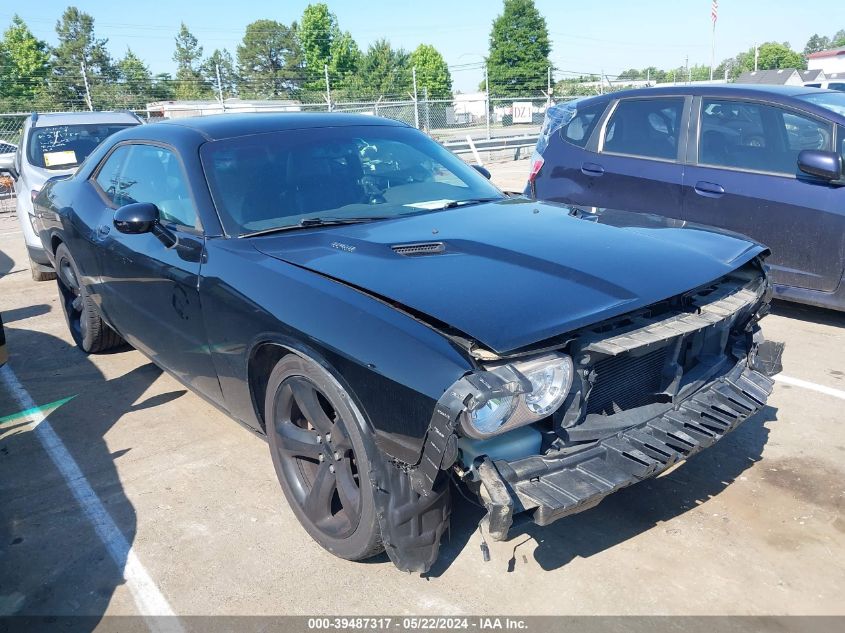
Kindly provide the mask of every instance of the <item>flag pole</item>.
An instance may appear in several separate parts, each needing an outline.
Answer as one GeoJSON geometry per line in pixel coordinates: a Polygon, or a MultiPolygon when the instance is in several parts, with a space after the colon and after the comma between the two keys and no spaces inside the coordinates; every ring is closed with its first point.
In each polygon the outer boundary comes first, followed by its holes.
{"type": "Polygon", "coordinates": [[[718,0],[713,0],[711,10],[712,27],[711,40],[711,53],[710,76],[710,81],[713,82],[715,63],[715,32],[717,19],[718,5],[718,0]]]}
{"type": "Polygon", "coordinates": [[[712,24],[711,49],[711,53],[710,76],[710,81],[713,81],[715,61],[715,33],[716,23],[714,20],[712,24]]]}

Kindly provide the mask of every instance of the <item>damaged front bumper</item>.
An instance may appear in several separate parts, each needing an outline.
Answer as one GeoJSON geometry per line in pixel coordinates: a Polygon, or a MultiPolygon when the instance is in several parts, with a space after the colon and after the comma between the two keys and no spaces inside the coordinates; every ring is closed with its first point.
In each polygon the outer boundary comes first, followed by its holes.
{"type": "Polygon", "coordinates": [[[488,512],[484,520],[489,534],[494,540],[506,539],[515,514],[528,511],[536,524],[544,526],[564,517],[593,507],[615,491],[659,474],[679,462],[712,445],[764,407],[774,382],[758,368],[768,372],[778,365],[771,360],[779,357],[782,344],[762,343],[758,353],[767,365],[756,368],[744,362],[739,363],[728,373],[699,391],[679,405],[647,421],[577,450],[528,457],[510,462],[485,460],[478,470],[481,482],[480,494],[488,512]]]}
{"type": "Polygon", "coordinates": [[[465,426],[471,414],[486,403],[526,393],[532,389],[518,369],[520,363],[488,364],[481,371],[468,373],[447,389],[435,407],[418,464],[394,464],[381,470],[373,480],[381,529],[388,555],[401,570],[427,571],[436,558],[440,536],[447,527],[449,512],[449,480],[443,472],[453,469],[478,495],[488,511],[483,521],[491,539],[505,540],[517,515],[541,526],[592,507],[617,490],[659,474],[713,444],[764,407],[774,385],[771,377],[780,371],[783,344],[764,341],[757,323],[768,311],[771,287],[757,269],[749,265],[707,286],[654,307],[575,332],[567,343],[565,352],[577,363],[564,405],[539,423],[525,422],[522,427],[498,435],[499,443],[473,444],[465,426]]]}

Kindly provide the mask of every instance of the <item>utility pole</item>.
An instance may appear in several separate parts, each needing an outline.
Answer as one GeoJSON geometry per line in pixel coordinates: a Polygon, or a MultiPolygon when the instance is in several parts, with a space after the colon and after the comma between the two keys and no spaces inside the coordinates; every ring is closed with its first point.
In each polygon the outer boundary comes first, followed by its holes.
{"type": "Polygon", "coordinates": [[[217,85],[218,98],[221,104],[222,109],[225,114],[226,108],[225,101],[223,95],[221,77],[220,73],[219,64],[215,64],[216,77],[217,85]]]}
{"type": "Polygon", "coordinates": [[[651,67],[647,68],[647,87],[650,86],[650,68],[651,67]]]}
{"type": "Polygon", "coordinates": [[[547,69],[547,110],[551,106],[552,98],[552,93],[551,70],[550,65],[547,69]]]}
{"type": "Polygon", "coordinates": [[[485,62],[485,99],[486,117],[485,115],[486,123],[486,133],[488,141],[491,137],[490,128],[490,104],[489,77],[487,64],[485,62]]]}
{"type": "Polygon", "coordinates": [[[93,111],[93,107],[87,75],[85,62],[84,59],[81,62],[81,69],[84,85],[86,97],[86,101],[88,106],[89,111],[93,111]]]}
{"type": "Polygon", "coordinates": [[[423,86],[423,93],[425,105],[425,131],[430,132],[431,128],[430,111],[430,107],[427,86],[423,86]]]}
{"type": "Polygon", "coordinates": [[[419,116],[418,99],[417,84],[416,71],[416,67],[412,67],[413,93],[414,109],[415,127],[419,130],[419,116]]]}
{"type": "Polygon", "coordinates": [[[605,75],[604,74],[603,68],[601,69],[600,82],[600,94],[603,94],[604,82],[605,75]]]}
{"type": "Polygon", "coordinates": [[[685,65],[687,77],[687,83],[689,84],[691,80],[691,72],[689,67],[688,54],[685,58],[685,65]]]}
{"type": "Polygon", "coordinates": [[[327,107],[329,112],[333,111],[332,110],[332,104],[330,84],[327,64],[324,64],[324,72],[326,89],[327,107]]]}
{"type": "Polygon", "coordinates": [[[755,44],[754,68],[755,73],[758,69],[759,53],[759,46],[755,44]]]}

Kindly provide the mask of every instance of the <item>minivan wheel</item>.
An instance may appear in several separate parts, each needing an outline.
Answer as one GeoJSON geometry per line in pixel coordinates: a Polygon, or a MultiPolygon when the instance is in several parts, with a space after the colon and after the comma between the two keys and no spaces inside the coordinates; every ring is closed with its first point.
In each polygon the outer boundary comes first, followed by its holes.
{"type": "Polygon", "coordinates": [[[68,327],[75,343],[79,348],[88,353],[96,353],[103,352],[123,344],[123,339],[102,320],[85,286],[80,281],[78,270],[66,246],[62,243],[57,249],[55,254],[57,281],[61,303],[68,327]]]}
{"type": "Polygon", "coordinates": [[[266,430],[274,468],[288,502],[303,527],[322,547],[339,557],[350,560],[362,560],[384,551],[369,474],[374,460],[382,457],[368,453],[362,434],[369,432],[348,395],[327,371],[313,361],[291,354],[279,361],[270,375],[266,392],[265,411],[266,430]]]}

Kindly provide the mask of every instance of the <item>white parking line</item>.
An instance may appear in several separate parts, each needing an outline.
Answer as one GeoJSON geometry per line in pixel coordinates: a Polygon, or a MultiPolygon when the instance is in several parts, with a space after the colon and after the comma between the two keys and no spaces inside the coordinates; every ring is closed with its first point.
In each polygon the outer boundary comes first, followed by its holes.
{"type": "Polygon", "coordinates": [[[0,367],[0,378],[21,409],[32,410],[32,422],[36,425],[34,431],[50,458],[63,476],[68,486],[112,558],[118,567],[122,566],[125,580],[141,615],[145,617],[150,631],[180,633],[183,629],[170,606],[136,556],[134,551],[105,508],[76,462],[50,424],[9,366],[0,367]],[[172,616],[162,618],[154,616],[172,616]]]}
{"type": "Polygon", "coordinates": [[[775,381],[785,384],[799,387],[811,390],[845,400],[845,390],[840,390],[815,383],[795,378],[781,374],[777,374],[774,378],[775,381]]]}

